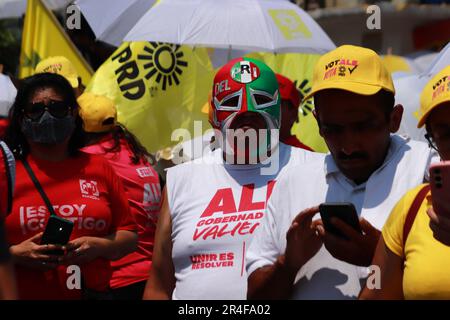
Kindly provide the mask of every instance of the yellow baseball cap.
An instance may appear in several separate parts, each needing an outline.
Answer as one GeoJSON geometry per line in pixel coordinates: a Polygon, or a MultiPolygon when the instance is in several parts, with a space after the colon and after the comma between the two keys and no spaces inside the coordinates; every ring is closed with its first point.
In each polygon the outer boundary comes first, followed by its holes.
{"type": "Polygon", "coordinates": [[[425,123],[431,111],[441,104],[445,102],[450,102],[450,65],[448,65],[432,78],[425,86],[422,92],[420,101],[419,120],[418,124],[418,128],[422,127],[425,123]]]}
{"type": "Polygon", "coordinates": [[[83,127],[86,132],[98,133],[101,132],[106,132],[112,129],[117,123],[117,111],[113,101],[107,97],[94,94],[90,92],[84,92],[77,100],[80,107],[79,114],[83,121],[83,127]]]}
{"type": "Polygon", "coordinates": [[[395,90],[391,76],[385,67],[380,57],[372,50],[358,46],[348,45],[343,45],[328,53],[320,57],[314,68],[312,90],[304,99],[310,98],[319,91],[327,89],[339,89],[348,91],[362,95],[372,95],[377,93],[380,89],[384,89],[395,94],[395,90]]]}
{"type": "Polygon", "coordinates": [[[59,74],[60,75],[67,79],[73,88],[78,88],[79,84],[78,78],[79,76],[74,66],[69,59],[63,56],[52,56],[54,57],[49,57],[39,62],[35,69],[35,73],[46,73],[46,72],[59,74]]]}

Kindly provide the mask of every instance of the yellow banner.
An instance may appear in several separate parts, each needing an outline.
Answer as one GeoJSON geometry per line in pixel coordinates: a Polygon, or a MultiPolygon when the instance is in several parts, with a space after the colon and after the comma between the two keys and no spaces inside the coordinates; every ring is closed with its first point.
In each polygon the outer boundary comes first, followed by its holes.
{"type": "Polygon", "coordinates": [[[193,139],[194,135],[194,120],[203,121],[203,131],[210,128],[206,115],[201,112],[202,105],[207,101],[208,93],[211,89],[214,72],[206,49],[151,42],[132,42],[122,44],[114,53],[97,71],[94,75],[86,90],[101,95],[105,95],[115,101],[118,111],[118,120],[137,136],[141,142],[150,152],[154,152],[165,147],[174,145],[178,142],[170,140],[172,133],[175,129],[182,128],[189,130],[193,139]]]}
{"type": "Polygon", "coordinates": [[[89,82],[93,72],[90,66],[88,65],[69,38],[52,13],[41,0],[28,0],[23,30],[19,77],[23,78],[34,74],[34,70],[37,64],[43,59],[53,56],[64,56],[73,63],[84,84],[89,82]]]}
{"type": "MultiPolygon", "coordinates": [[[[314,66],[321,55],[294,53],[279,54],[265,53],[253,53],[246,56],[264,61],[275,72],[286,76],[294,82],[302,97],[306,95],[311,90],[313,70],[314,66]]],[[[311,111],[314,109],[313,99],[309,99],[301,104],[299,111],[299,122],[293,125],[291,133],[297,136],[301,142],[318,152],[328,152],[328,149],[323,139],[319,134],[317,122],[311,111]]]]}

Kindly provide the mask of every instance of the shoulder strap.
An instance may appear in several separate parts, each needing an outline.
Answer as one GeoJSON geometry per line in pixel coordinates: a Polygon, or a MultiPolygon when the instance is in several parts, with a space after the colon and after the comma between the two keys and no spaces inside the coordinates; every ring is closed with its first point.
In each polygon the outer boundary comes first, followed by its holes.
{"type": "Polygon", "coordinates": [[[1,216],[7,215],[11,212],[12,208],[13,197],[14,181],[13,175],[15,174],[15,168],[13,164],[13,160],[8,160],[8,155],[6,150],[7,146],[2,142],[0,142],[0,149],[1,153],[2,163],[1,162],[2,167],[1,174],[5,173],[7,179],[2,179],[2,191],[6,189],[6,199],[2,198],[2,202],[0,205],[1,210],[0,215],[1,216]],[[6,183],[6,185],[3,184],[6,183]]]}
{"type": "Polygon", "coordinates": [[[428,184],[422,187],[422,188],[417,194],[407,214],[403,230],[403,248],[405,247],[406,241],[418,212],[419,209],[426,196],[430,190],[430,185],[428,184]]]}
{"type": "Polygon", "coordinates": [[[42,187],[31,168],[27,160],[23,159],[21,160],[30,177],[45,203],[51,215],[57,216],[50,201],[47,196],[42,187]]]}

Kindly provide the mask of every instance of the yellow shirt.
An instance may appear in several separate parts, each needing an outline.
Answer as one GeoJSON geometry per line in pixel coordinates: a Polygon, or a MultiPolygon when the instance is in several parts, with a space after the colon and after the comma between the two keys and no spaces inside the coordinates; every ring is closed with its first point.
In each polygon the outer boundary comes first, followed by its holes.
{"type": "Polygon", "coordinates": [[[447,246],[434,239],[432,231],[429,226],[430,219],[426,212],[427,208],[431,206],[431,194],[428,193],[418,212],[409,234],[404,249],[403,246],[403,229],[408,211],[415,197],[423,185],[411,190],[397,203],[383,228],[382,232],[383,238],[388,248],[394,253],[400,257],[405,259],[405,264],[403,282],[403,291],[405,299],[450,299],[450,246],[447,246]]]}

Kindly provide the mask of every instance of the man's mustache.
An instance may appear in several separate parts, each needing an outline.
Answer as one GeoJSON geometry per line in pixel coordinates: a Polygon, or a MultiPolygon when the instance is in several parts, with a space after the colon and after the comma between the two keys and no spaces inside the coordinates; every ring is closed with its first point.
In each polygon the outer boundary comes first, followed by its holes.
{"type": "Polygon", "coordinates": [[[339,152],[338,155],[338,159],[341,160],[357,160],[359,159],[364,160],[368,158],[367,154],[363,152],[354,152],[349,155],[344,153],[345,152],[339,152]]]}

